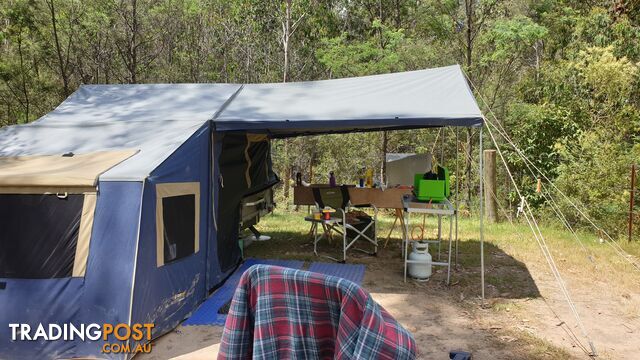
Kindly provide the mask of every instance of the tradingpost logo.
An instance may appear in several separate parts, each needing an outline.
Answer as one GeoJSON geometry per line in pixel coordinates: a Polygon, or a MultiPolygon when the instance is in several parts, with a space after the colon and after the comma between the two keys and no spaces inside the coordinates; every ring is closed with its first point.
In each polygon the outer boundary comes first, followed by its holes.
{"type": "Polygon", "coordinates": [[[144,324],[136,323],[131,326],[123,323],[115,324],[81,324],[77,326],[71,323],[59,324],[45,324],[40,323],[37,327],[33,328],[28,324],[16,323],[10,323],[11,337],[11,341],[105,341],[100,350],[104,353],[125,353],[129,354],[142,353],[150,353],[152,349],[151,341],[154,324],[144,324]],[[145,340],[147,344],[138,344],[131,347],[130,340],[137,342],[145,340]]]}

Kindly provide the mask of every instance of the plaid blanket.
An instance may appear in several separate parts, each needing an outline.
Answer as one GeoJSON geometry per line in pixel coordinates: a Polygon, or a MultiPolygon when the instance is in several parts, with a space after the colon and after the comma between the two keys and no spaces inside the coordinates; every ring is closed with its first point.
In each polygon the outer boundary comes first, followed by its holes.
{"type": "Polygon", "coordinates": [[[234,295],[223,333],[218,359],[290,359],[317,358],[356,359],[412,359],[416,357],[416,344],[411,334],[406,330],[364,290],[350,281],[331,276],[305,271],[266,265],[254,265],[244,273],[234,295]]]}

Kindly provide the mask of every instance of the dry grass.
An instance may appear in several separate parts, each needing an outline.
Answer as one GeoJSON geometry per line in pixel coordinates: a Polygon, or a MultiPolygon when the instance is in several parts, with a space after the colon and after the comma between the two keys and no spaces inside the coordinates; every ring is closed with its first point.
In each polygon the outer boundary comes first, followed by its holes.
{"type": "MultiPolygon", "coordinates": [[[[381,250],[377,259],[355,255],[348,261],[366,264],[368,273],[392,272],[396,277],[391,281],[368,277],[363,285],[372,292],[418,294],[422,292],[444,292],[462,313],[470,313],[480,328],[488,320],[505,322],[498,330],[490,330],[491,326],[485,326],[491,340],[487,347],[506,352],[515,358],[530,359],[545,358],[554,359],[575,357],[577,352],[564,349],[555,342],[548,341],[548,337],[553,337],[554,328],[559,321],[550,311],[547,319],[536,319],[547,323],[551,335],[535,330],[526,323],[516,326],[509,323],[533,316],[529,306],[548,307],[546,301],[528,301],[545,297],[561,299],[540,248],[526,225],[505,223],[485,225],[485,254],[487,293],[489,308],[479,307],[479,221],[466,218],[459,221],[459,250],[458,265],[453,275],[453,285],[449,287],[442,285],[446,273],[440,269],[428,284],[417,283],[405,284],[401,282],[400,230],[394,231],[388,247],[381,250]]],[[[617,255],[612,246],[600,242],[594,234],[578,233],[580,245],[570,233],[554,227],[544,227],[542,231],[548,246],[576,301],[580,307],[586,292],[590,291],[590,285],[596,283],[606,287],[613,298],[630,300],[616,306],[626,317],[637,317],[640,306],[636,294],[640,273],[632,270],[627,261],[617,255]]],[[[269,242],[255,243],[246,250],[247,256],[270,258],[292,258],[310,262],[319,260],[313,253],[308,234],[309,224],[303,220],[304,212],[287,212],[279,211],[261,221],[260,229],[274,238],[269,242]]],[[[384,241],[394,220],[388,213],[380,218],[379,235],[384,241]]],[[[437,222],[436,218],[426,218],[426,236],[435,237],[437,222]]],[[[338,244],[323,243],[320,252],[336,254],[339,250],[338,244]]],[[[626,250],[634,254],[640,254],[638,245],[620,243],[626,250]]],[[[558,311],[562,317],[571,320],[570,313],[566,309],[558,311]]],[[[412,224],[421,224],[422,218],[413,218],[412,224]]],[[[444,220],[444,229],[448,230],[448,224],[444,220]]]]}

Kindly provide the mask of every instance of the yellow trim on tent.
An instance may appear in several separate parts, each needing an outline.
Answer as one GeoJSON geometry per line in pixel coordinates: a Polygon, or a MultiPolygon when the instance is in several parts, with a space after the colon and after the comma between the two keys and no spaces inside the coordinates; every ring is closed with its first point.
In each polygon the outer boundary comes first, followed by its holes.
{"type": "Polygon", "coordinates": [[[250,173],[250,169],[252,164],[252,161],[249,154],[249,150],[251,143],[256,142],[268,141],[268,138],[266,134],[255,134],[247,133],[247,144],[245,148],[244,155],[245,153],[245,159],[247,163],[247,167],[245,171],[245,178],[247,183],[247,187],[250,188],[252,184],[250,173]]]}
{"type": "Polygon", "coordinates": [[[41,194],[54,195],[77,194],[94,194],[98,191],[96,186],[88,187],[59,187],[43,186],[37,187],[33,186],[25,187],[12,186],[8,187],[0,186],[0,194],[41,194]]]}
{"type": "Polygon", "coordinates": [[[85,276],[90,243],[97,198],[97,194],[94,193],[90,194],[84,194],[84,200],[80,223],[78,238],[76,246],[76,250],[72,275],[74,277],[83,277],[85,276]]]}
{"type": "Polygon", "coordinates": [[[199,237],[200,215],[200,182],[183,182],[181,183],[168,183],[156,184],[156,245],[157,267],[164,266],[164,232],[163,209],[163,205],[162,198],[169,197],[187,195],[195,195],[195,236],[194,253],[199,252],[199,237]]]}
{"type": "Polygon", "coordinates": [[[24,156],[12,157],[0,157],[0,191],[8,194],[7,188],[16,189],[23,188],[17,193],[25,193],[26,188],[45,189],[34,192],[38,193],[49,192],[52,188],[58,192],[58,188],[77,189],[69,192],[76,193],[81,193],[93,188],[94,192],[99,175],[137,153],[137,150],[125,150],[121,151],[107,151],[72,155],[74,156],[52,155],[24,156]]]}

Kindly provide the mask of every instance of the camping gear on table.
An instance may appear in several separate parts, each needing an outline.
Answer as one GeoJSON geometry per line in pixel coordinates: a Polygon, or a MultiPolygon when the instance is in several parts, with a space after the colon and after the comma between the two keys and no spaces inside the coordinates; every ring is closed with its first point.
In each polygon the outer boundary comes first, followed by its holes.
{"type": "Polygon", "coordinates": [[[439,202],[449,197],[450,193],[449,174],[448,170],[444,167],[436,165],[432,171],[422,174],[415,174],[414,179],[414,194],[417,199],[421,201],[430,201],[439,202]]]}
{"type": "Polygon", "coordinates": [[[328,208],[326,208],[322,210],[322,212],[324,220],[329,220],[331,219],[331,215],[336,212],[334,209],[328,208]]]}
{"type": "Polygon", "coordinates": [[[325,219],[321,222],[314,221],[315,218],[305,217],[305,221],[311,221],[312,225],[311,232],[314,237],[314,253],[318,256],[317,245],[320,240],[324,238],[331,239],[331,235],[334,231],[342,236],[342,260],[329,256],[324,256],[335,261],[342,262],[346,262],[347,252],[352,246],[356,250],[361,251],[373,256],[377,255],[377,217],[378,209],[372,205],[366,205],[362,207],[371,207],[374,211],[374,216],[367,219],[366,224],[352,215],[348,217],[347,216],[351,208],[348,187],[344,185],[336,188],[328,187],[316,187],[312,188],[317,209],[325,209],[330,208],[334,210],[337,214],[331,217],[327,218],[325,212],[325,219]],[[373,246],[373,251],[367,251],[354,247],[357,240],[363,240],[373,246]],[[318,225],[322,226],[322,233],[318,234],[318,225]]]}
{"type": "Polygon", "coordinates": [[[415,279],[420,280],[428,280],[432,273],[432,265],[429,263],[432,261],[432,257],[429,253],[428,248],[428,242],[422,241],[413,242],[413,248],[412,252],[408,255],[408,259],[414,261],[418,261],[421,263],[409,263],[408,268],[409,276],[415,279]]]}
{"type": "Polygon", "coordinates": [[[404,328],[381,306],[374,301],[369,293],[353,282],[332,276],[306,271],[266,265],[254,265],[243,274],[232,300],[221,341],[218,359],[273,358],[290,359],[321,358],[348,359],[414,359],[417,355],[417,346],[411,333],[404,328]]]}
{"type": "Polygon", "coordinates": [[[372,188],[373,186],[373,169],[370,168],[366,170],[365,181],[365,186],[368,188],[372,188]]]}

